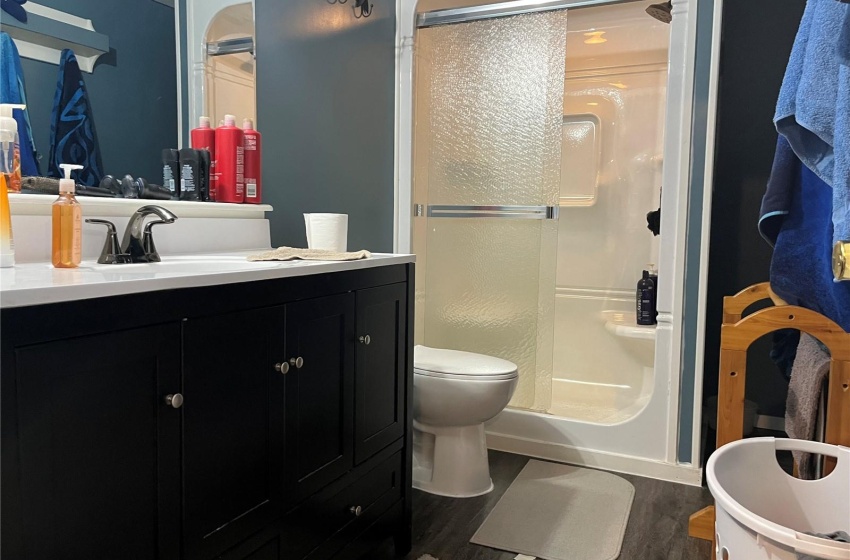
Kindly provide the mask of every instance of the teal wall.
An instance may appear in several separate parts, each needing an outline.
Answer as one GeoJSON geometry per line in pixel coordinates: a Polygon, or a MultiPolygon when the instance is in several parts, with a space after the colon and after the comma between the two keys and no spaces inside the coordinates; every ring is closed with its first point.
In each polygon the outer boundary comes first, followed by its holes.
{"type": "Polygon", "coordinates": [[[394,226],[395,10],[395,0],[375,0],[371,17],[355,19],[352,0],[344,4],[318,0],[256,0],[257,113],[263,136],[263,201],[275,206],[270,218],[273,245],[306,246],[303,212],[336,212],[349,214],[348,246],[350,250],[392,251],[394,226]]]}
{"type": "Polygon", "coordinates": [[[685,463],[692,462],[695,377],[694,361],[697,350],[696,339],[699,323],[697,309],[699,301],[700,273],[700,261],[708,256],[700,253],[702,239],[701,220],[703,209],[704,183],[706,164],[705,158],[711,61],[714,0],[699,0],[698,5],[691,148],[691,169],[689,183],[688,215],[687,234],[683,320],[682,368],[680,382],[680,405],[678,451],[678,461],[685,463]]]}

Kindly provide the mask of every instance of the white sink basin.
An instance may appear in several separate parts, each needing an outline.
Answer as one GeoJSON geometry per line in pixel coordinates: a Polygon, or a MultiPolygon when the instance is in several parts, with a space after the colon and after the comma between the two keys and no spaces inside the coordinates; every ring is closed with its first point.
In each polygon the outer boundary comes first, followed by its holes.
{"type": "Polygon", "coordinates": [[[98,264],[84,265],[79,267],[106,274],[112,274],[124,276],[154,275],[156,276],[201,273],[218,273],[235,272],[277,267],[282,263],[273,261],[250,262],[241,256],[222,256],[208,257],[198,256],[196,257],[164,257],[162,261],[157,263],[109,264],[98,264]]]}

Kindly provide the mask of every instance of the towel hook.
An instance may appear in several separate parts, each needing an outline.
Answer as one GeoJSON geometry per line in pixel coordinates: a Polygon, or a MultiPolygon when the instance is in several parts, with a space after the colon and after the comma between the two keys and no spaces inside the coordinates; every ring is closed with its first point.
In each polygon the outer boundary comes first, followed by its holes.
{"type": "Polygon", "coordinates": [[[369,4],[369,0],[355,0],[355,3],[353,7],[354,15],[357,19],[368,17],[372,14],[373,4],[369,4]],[[359,8],[359,14],[357,13],[359,8]]]}

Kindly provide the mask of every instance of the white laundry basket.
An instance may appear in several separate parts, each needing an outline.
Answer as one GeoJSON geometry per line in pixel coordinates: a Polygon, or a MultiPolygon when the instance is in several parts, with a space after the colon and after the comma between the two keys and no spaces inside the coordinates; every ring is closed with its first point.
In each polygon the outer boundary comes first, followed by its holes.
{"type": "Polygon", "coordinates": [[[830,560],[850,560],[850,543],[841,543],[804,534],[808,532],[827,533],[838,531],[850,532],[850,448],[794,439],[752,438],[731,443],[717,450],[710,458],[707,465],[708,486],[716,501],[716,524],[717,560],[797,560],[797,553],[830,560]],[[837,457],[837,465],[833,472],[820,480],[801,480],[788,475],[776,461],[776,450],[797,450],[837,457]]]}

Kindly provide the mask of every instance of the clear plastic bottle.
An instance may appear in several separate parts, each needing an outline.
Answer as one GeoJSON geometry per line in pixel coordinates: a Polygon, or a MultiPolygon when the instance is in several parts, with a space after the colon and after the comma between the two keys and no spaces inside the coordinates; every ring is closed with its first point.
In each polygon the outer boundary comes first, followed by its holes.
{"type": "Polygon", "coordinates": [[[52,265],[57,268],[77,268],[81,261],[82,219],[82,208],[75,196],[75,183],[71,176],[71,171],[75,169],[83,169],[82,165],[60,164],[66,177],[60,180],[59,191],[59,196],[52,206],[52,265]]]}
{"type": "Polygon", "coordinates": [[[0,104],[0,171],[5,177],[8,192],[21,192],[21,173],[20,150],[17,122],[13,116],[13,109],[24,109],[26,105],[12,104],[0,104]]]}

